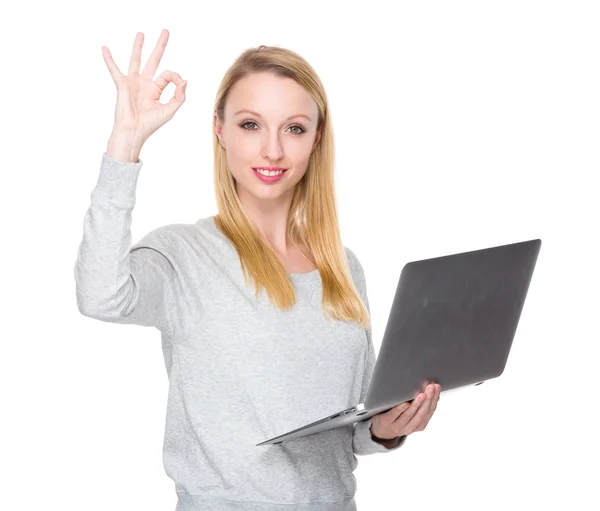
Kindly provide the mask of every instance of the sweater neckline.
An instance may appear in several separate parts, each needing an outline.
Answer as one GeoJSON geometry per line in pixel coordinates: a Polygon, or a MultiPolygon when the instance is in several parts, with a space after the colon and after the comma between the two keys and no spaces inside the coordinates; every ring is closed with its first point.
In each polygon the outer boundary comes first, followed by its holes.
{"type": "MultiPolygon", "coordinates": [[[[316,280],[320,276],[318,268],[317,268],[309,272],[303,273],[287,273],[290,277],[295,283],[312,282],[316,280]]],[[[237,253],[234,246],[229,239],[219,229],[216,224],[214,215],[208,217],[208,223],[213,231],[220,237],[229,244],[232,249],[237,253]]]]}

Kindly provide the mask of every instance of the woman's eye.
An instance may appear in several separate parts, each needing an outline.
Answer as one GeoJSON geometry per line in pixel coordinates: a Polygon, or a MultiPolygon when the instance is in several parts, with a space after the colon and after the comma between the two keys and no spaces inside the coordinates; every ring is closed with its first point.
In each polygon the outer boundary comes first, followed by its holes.
{"type": "Polygon", "coordinates": [[[247,122],[246,122],[240,125],[243,129],[250,130],[254,129],[253,128],[249,128],[245,127],[246,125],[251,124],[256,124],[256,123],[249,121],[247,122]]]}
{"type": "MultiPolygon", "coordinates": [[[[256,125],[256,123],[252,121],[247,121],[240,125],[243,129],[250,131],[255,130],[255,128],[249,128],[245,126],[249,125],[256,125]]],[[[300,131],[291,132],[297,135],[303,134],[305,131],[301,126],[297,125],[293,125],[289,127],[292,128],[297,128],[302,131],[300,131]]]]}

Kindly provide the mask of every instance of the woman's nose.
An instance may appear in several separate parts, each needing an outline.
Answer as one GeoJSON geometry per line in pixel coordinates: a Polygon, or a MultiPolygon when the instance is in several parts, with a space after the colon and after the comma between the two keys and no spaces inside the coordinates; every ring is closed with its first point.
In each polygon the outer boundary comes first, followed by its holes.
{"type": "Polygon", "coordinates": [[[281,142],[277,133],[270,135],[265,135],[265,140],[263,141],[262,154],[264,159],[272,162],[276,162],[282,159],[283,155],[283,148],[281,142]]]}

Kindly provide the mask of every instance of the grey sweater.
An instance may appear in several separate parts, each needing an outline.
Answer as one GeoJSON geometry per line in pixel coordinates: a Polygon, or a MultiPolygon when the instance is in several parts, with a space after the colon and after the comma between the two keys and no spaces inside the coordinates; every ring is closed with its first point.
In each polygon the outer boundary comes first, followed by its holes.
{"type": "MultiPolygon", "coordinates": [[[[176,511],[190,510],[217,511],[240,509],[268,511],[292,510],[355,510],[357,456],[399,450],[405,439],[390,449],[374,441],[369,430],[372,419],[274,445],[260,446],[256,444],[364,401],[375,363],[370,327],[364,330],[357,322],[327,320],[321,309],[322,285],[318,269],[304,274],[289,274],[298,296],[294,308],[284,312],[271,305],[264,290],[257,300],[253,286],[245,286],[238,253],[226,236],[217,229],[213,216],[205,217],[192,224],[171,224],[156,228],[132,246],[130,230],[138,177],[143,162],[121,162],[103,154],[97,186],[91,192],[91,205],[85,214],[83,235],[74,269],[77,305],[82,315],[102,321],[154,327],[160,331],[169,387],[163,453],[164,470],[175,483],[178,500],[176,511]]],[[[345,246],[355,284],[368,308],[364,271],[355,254],[345,246]]]]}

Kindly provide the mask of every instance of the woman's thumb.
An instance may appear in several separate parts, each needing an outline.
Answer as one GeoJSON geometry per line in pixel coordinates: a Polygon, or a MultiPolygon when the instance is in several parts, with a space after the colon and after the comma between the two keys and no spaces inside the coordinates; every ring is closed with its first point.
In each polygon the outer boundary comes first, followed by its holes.
{"type": "Polygon", "coordinates": [[[176,88],[175,93],[168,103],[166,103],[163,107],[169,119],[173,117],[177,110],[178,110],[185,100],[185,92],[187,84],[187,80],[183,80],[176,88]]]}

